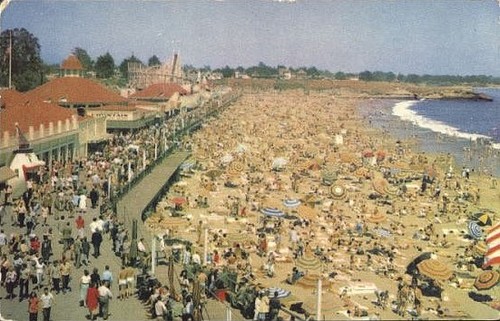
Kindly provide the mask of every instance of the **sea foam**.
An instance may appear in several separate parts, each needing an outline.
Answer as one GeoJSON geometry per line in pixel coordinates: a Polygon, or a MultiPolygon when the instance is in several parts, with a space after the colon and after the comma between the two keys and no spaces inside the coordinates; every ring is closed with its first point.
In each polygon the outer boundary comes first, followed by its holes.
{"type": "MultiPolygon", "coordinates": [[[[463,132],[456,128],[452,126],[446,124],[440,121],[430,119],[416,113],[416,112],[410,108],[418,103],[417,101],[404,101],[396,104],[393,108],[393,115],[398,116],[401,120],[410,122],[422,128],[428,129],[432,131],[444,134],[449,136],[461,138],[474,141],[480,138],[490,140],[493,138],[485,135],[463,132]]],[[[500,149],[500,143],[495,143],[490,146],[496,149],[500,149]]]]}

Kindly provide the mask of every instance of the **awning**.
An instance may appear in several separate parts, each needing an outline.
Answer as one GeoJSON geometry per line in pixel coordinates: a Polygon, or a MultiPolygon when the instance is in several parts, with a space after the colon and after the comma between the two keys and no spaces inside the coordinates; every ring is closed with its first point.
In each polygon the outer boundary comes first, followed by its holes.
{"type": "Polygon", "coordinates": [[[3,166],[1,167],[0,168],[0,182],[5,182],[8,180],[17,176],[15,172],[8,167],[7,166],[3,166]]]}

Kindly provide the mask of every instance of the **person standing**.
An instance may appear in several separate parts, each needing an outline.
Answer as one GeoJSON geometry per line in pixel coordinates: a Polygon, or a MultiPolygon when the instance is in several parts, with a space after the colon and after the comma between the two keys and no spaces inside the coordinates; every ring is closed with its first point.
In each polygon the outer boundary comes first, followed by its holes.
{"type": "Polygon", "coordinates": [[[77,233],[80,238],[82,238],[84,237],[84,233],[85,221],[81,215],[77,215],[79,216],[75,219],[75,224],[77,229],[77,233]]]}
{"type": "Polygon", "coordinates": [[[258,312],[258,320],[261,321],[265,321],[269,312],[269,300],[268,296],[261,292],[259,295],[260,297],[260,304],[258,312]]]}
{"type": "Polygon", "coordinates": [[[164,317],[167,313],[167,308],[165,304],[162,300],[161,296],[158,296],[156,303],[155,302],[154,307],[156,318],[157,321],[163,321],[165,320],[164,317]]]}
{"type": "Polygon", "coordinates": [[[192,300],[190,296],[189,295],[186,299],[186,303],[185,303],[182,315],[182,321],[194,320],[193,319],[193,314],[194,308],[192,300]]]}
{"type": "Polygon", "coordinates": [[[47,235],[45,235],[44,234],[43,239],[41,246],[41,252],[42,258],[44,262],[49,262],[50,257],[52,254],[52,248],[50,240],[49,240],[47,235]]]}
{"type": "Polygon", "coordinates": [[[96,283],[91,283],[90,287],[88,289],[86,296],[86,304],[89,311],[90,316],[90,320],[95,320],[97,316],[97,310],[99,306],[99,294],[98,290],[97,285],[96,283]]]}
{"type": "Polygon", "coordinates": [[[62,290],[65,295],[66,291],[71,291],[71,289],[69,286],[71,267],[70,261],[68,259],[64,259],[64,260],[60,266],[60,271],[62,282],[62,290]]]}
{"type": "Polygon", "coordinates": [[[276,290],[274,293],[273,299],[272,297],[269,304],[270,308],[270,314],[269,319],[272,321],[277,321],[278,319],[279,312],[281,308],[281,304],[279,299],[278,296],[279,293],[276,290]]]}
{"type": "Polygon", "coordinates": [[[98,288],[99,296],[99,313],[101,317],[105,320],[107,320],[109,316],[109,302],[112,297],[113,297],[112,293],[109,288],[109,283],[107,282],[102,282],[100,287],[98,288]]]}
{"type": "Polygon", "coordinates": [[[85,269],[81,278],[80,279],[80,306],[85,306],[85,302],[87,295],[88,290],[90,285],[91,279],[89,272],[87,269],[85,269]]]}
{"type": "Polygon", "coordinates": [[[29,297],[28,306],[29,317],[29,321],[37,321],[38,319],[38,313],[41,305],[41,301],[38,297],[35,291],[32,291],[29,297]]]}
{"type": "Polygon", "coordinates": [[[52,293],[50,293],[48,288],[46,287],[44,288],[44,292],[41,296],[40,299],[42,303],[43,313],[43,321],[50,321],[51,309],[53,306],[55,302],[52,293]]]}

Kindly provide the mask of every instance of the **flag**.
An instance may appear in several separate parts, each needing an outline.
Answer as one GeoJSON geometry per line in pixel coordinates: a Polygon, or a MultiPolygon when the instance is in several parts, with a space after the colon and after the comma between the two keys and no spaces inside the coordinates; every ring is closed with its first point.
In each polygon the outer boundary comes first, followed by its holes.
{"type": "Polygon", "coordinates": [[[488,232],[486,239],[487,249],[485,256],[485,262],[483,268],[493,265],[500,265],[500,223],[495,224],[488,232]]]}
{"type": "Polygon", "coordinates": [[[11,0],[0,0],[0,16],[1,14],[7,7],[11,0]]]}

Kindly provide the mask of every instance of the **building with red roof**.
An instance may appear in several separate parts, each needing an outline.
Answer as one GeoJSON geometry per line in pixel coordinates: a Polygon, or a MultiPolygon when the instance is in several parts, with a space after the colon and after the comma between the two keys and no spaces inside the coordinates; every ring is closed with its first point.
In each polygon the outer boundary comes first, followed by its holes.
{"type": "Polygon", "coordinates": [[[30,98],[46,102],[54,103],[64,107],[79,108],[87,108],[96,107],[113,104],[126,104],[127,100],[116,93],[112,91],[95,81],[86,78],[78,77],[63,77],[56,78],[26,93],[30,98]]]}
{"type": "Polygon", "coordinates": [[[177,84],[173,83],[158,83],[149,86],[146,88],[137,92],[129,97],[133,100],[140,101],[163,102],[168,101],[176,92],[180,95],[187,95],[188,91],[181,86],[177,84]]]}
{"type": "Polygon", "coordinates": [[[71,159],[77,155],[86,156],[87,146],[90,142],[106,138],[106,123],[105,119],[78,116],[76,110],[62,107],[56,104],[35,99],[31,96],[11,89],[0,90],[0,130],[0,165],[8,165],[13,157],[13,153],[18,147],[20,138],[24,137],[29,143],[35,154],[49,165],[54,160],[71,159]]]}
{"type": "Polygon", "coordinates": [[[60,76],[63,77],[83,77],[84,68],[79,60],[75,55],[71,54],[61,63],[60,68],[60,76]]]}

